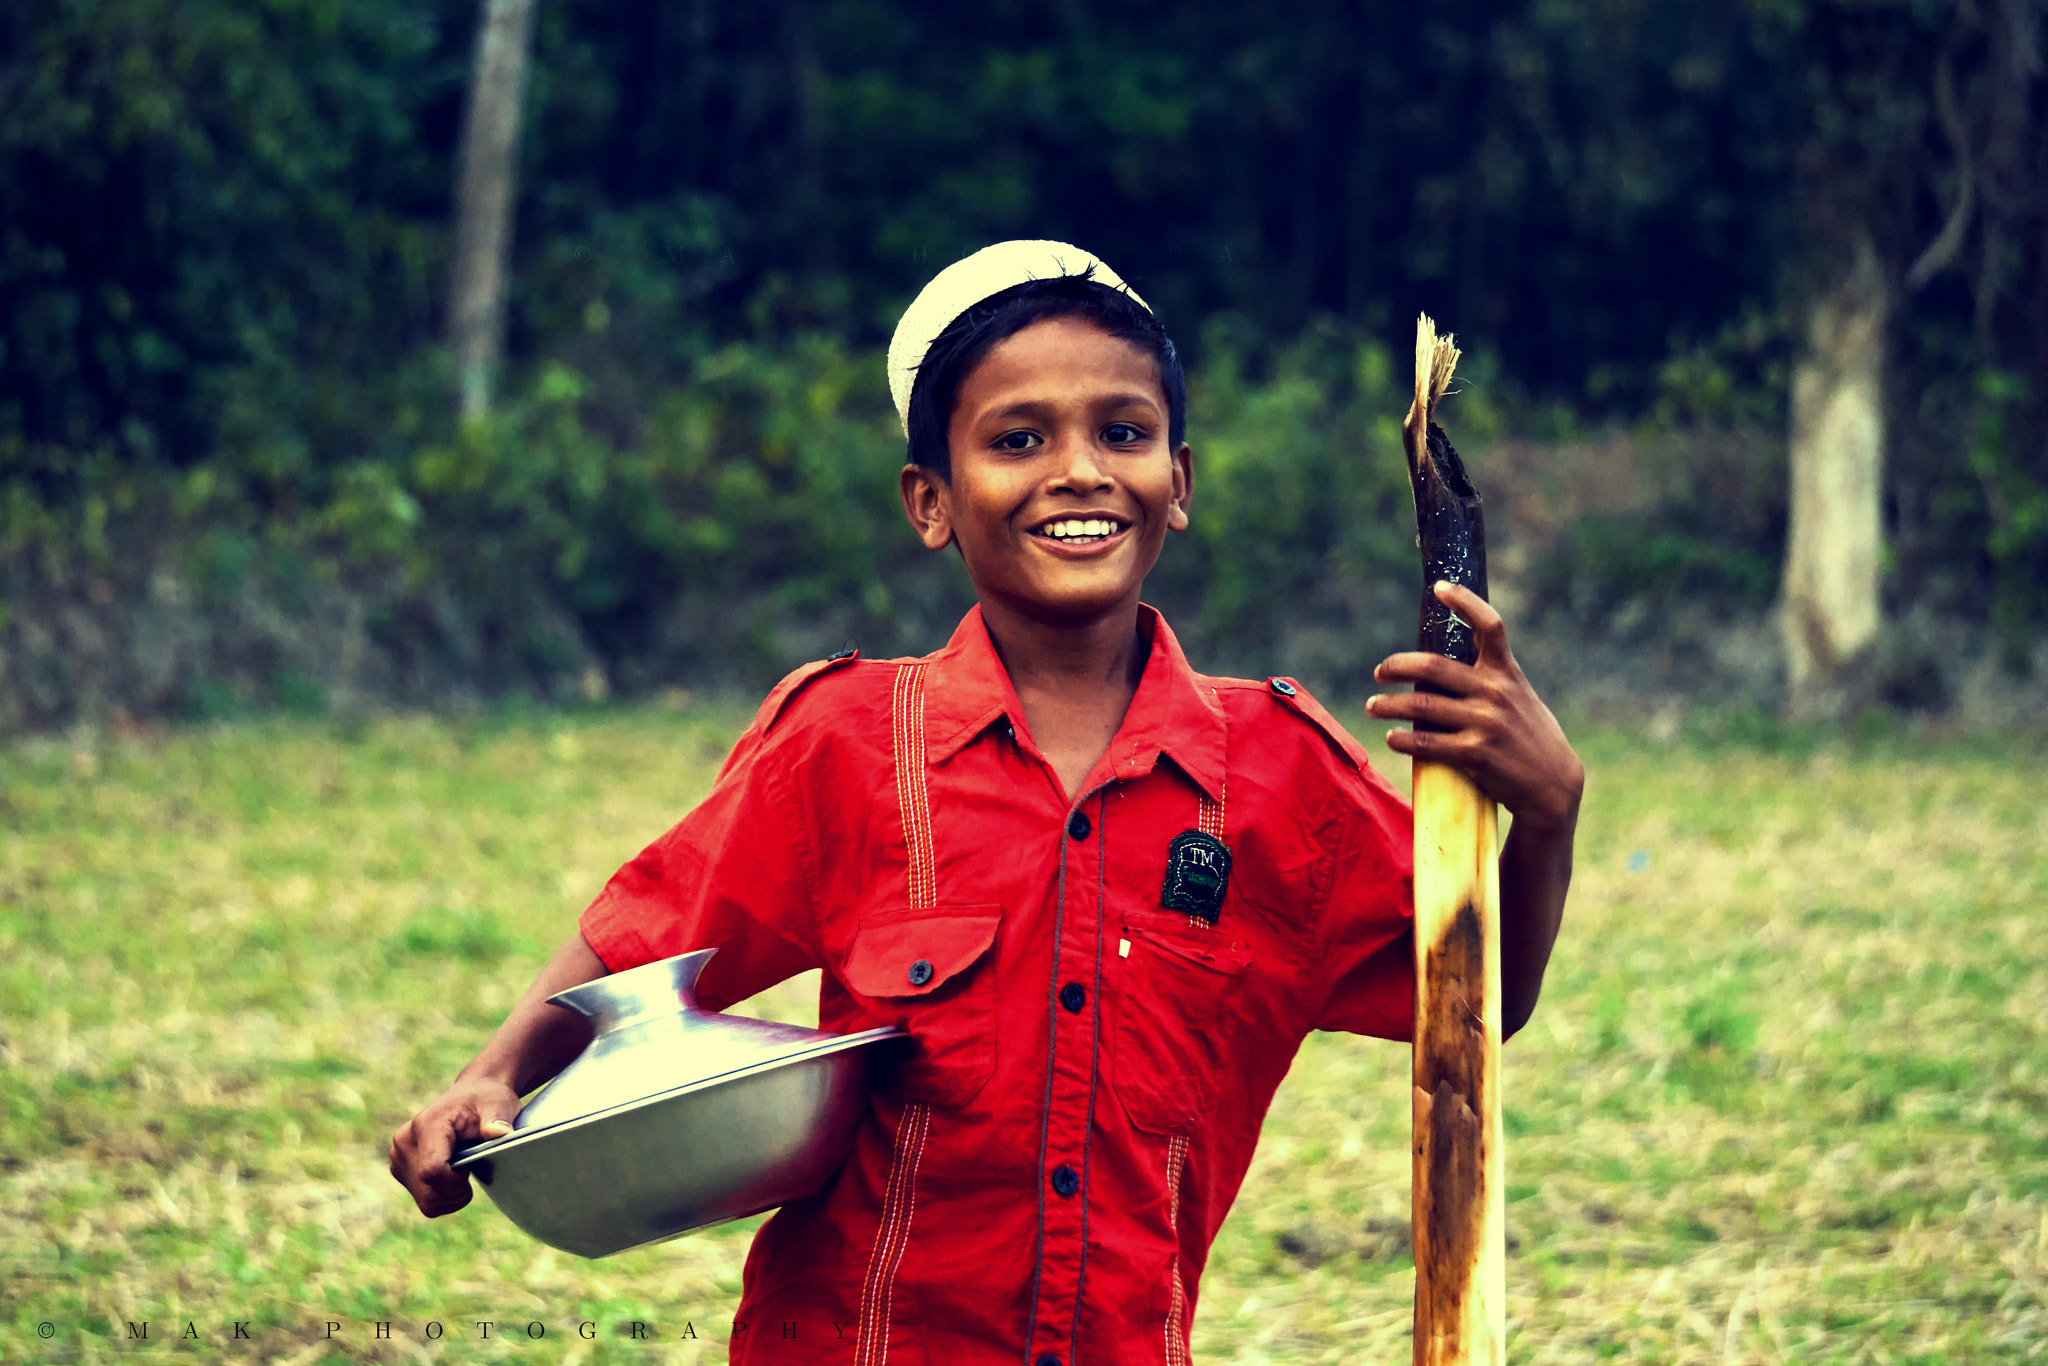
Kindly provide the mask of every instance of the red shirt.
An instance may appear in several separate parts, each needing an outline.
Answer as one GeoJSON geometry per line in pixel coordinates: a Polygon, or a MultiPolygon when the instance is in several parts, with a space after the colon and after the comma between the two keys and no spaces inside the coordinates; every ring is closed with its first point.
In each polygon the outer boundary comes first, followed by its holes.
{"type": "Polygon", "coordinates": [[[1152,643],[1142,679],[1121,728],[1072,803],[1037,747],[977,607],[942,651],[921,660],[829,661],[800,670],[772,691],[703,803],[616,875],[582,918],[582,934],[612,971],[716,945],[698,986],[706,1008],[722,1009],[804,969],[823,968],[819,1026],[840,1033],[892,1023],[912,1035],[880,1069],[850,1159],[818,1195],[784,1206],[759,1229],[746,1264],[732,1360],[950,1366],[1184,1362],[1199,1274],[1251,1158],[1265,1109],[1307,1032],[1331,1028],[1407,1040],[1413,995],[1410,811],[1352,738],[1296,684],[1202,677],[1192,672],[1163,618],[1142,608],[1152,643]],[[1230,860],[1218,907],[1216,844],[1230,860]]]}

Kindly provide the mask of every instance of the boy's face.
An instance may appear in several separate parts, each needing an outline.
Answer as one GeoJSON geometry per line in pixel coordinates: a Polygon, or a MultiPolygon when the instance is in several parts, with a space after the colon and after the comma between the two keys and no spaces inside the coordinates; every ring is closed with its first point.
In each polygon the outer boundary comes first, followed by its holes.
{"type": "Polygon", "coordinates": [[[928,548],[958,544],[982,602],[1039,620],[1078,623],[1135,602],[1143,579],[1159,556],[1167,532],[1186,529],[1191,492],[1191,453],[1186,443],[1169,449],[1167,402],[1151,355],[1075,316],[1035,322],[996,345],[962,383],[949,424],[950,480],[913,465],[904,469],[901,486],[907,514],[928,548]]]}

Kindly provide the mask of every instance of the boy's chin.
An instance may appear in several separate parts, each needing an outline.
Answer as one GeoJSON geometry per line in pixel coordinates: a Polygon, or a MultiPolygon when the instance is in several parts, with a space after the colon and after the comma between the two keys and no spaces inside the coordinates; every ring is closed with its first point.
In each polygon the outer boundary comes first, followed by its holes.
{"type": "Polygon", "coordinates": [[[1157,556],[1157,549],[1131,543],[1113,555],[1096,559],[1030,563],[1039,557],[1002,558],[978,572],[974,558],[962,555],[980,601],[1049,625],[1085,625],[1132,606],[1157,556]]]}
{"type": "Polygon", "coordinates": [[[1115,575],[1092,581],[1042,582],[1005,585],[993,593],[977,584],[978,594],[984,603],[996,596],[1012,610],[1050,625],[1084,625],[1129,608],[1136,600],[1143,581],[1115,575]]]}

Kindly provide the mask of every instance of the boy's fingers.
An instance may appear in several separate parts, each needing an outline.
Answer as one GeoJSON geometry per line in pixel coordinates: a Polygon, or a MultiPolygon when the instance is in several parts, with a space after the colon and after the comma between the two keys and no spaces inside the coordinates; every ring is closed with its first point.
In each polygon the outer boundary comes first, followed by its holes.
{"type": "Polygon", "coordinates": [[[421,1201],[422,1210],[431,1217],[452,1212],[466,1206],[473,1199],[474,1191],[467,1174],[450,1166],[455,1147],[477,1139],[490,1140],[502,1137],[513,1131],[518,1105],[515,1097],[511,1104],[512,1115],[501,1114],[504,1105],[488,1102],[476,1111],[466,1111],[456,1116],[447,1128],[438,1130],[433,1161],[422,1166],[416,1174],[432,1195],[432,1207],[421,1201]]]}
{"type": "Polygon", "coordinates": [[[419,1147],[416,1122],[409,1121],[393,1133],[390,1146],[389,1167],[392,1178],[404,1187],[423,1213],[431,1214],[430,1206],[436,1202],[433,1193],[420,1174],[419,1147]]]}
{"type": "Polygon", "coordinates": [[[1489,603],[1468,588],[1445,580],[1435,584],[1435,595],[1472,628],[1478,641],[1481,657],[1507,658],[1505,623],[1499,612],[1489,603]]]}
{"type": "Polygon", "coordinates": [[[1376,719],[1405,721],[1438,729],[1462,729],[1477,720],[1472,704],[1462,699],[1429,692],[1413,692],[1402,694],[1383,694],[1368,698],[1365,710],[1376,719]]]}
{"type": "Polygon", "coordinates": [[[1503,624],[1500,615],[1486,600],[1467,587],[1448,580],[1438,580],[1434,589],[1436,596],[1476,630],[1488,629],[1503,624]]]}
{"type": "Polygon", "coordinates": [[[1500,775],[1484,744],[1474,738],[1469,730],[1444,730],[1414,729],[1390,731],[1387,737],[1388,747],[1412,759],[1441,763],[1459,770],[1478,785],[1482,791],[1499,800],[1495,787],[1500,775]]]}
{"type": "Polygon", "coordinates": [[[423,1212],[432,1217],[454,1212],[466,1206],[472,1199],[474,1193],[466,1173],[456,1171],[444,1164],[421,1174],[422,1182],[431,1194],[433,1202],[420,1202],[423,1212]]]}
{"type": "Polygon", "coordinates": [[[487,1093],[482,1097],[477,1107],[477,1135],[485,1139],[495,1139],[512,1133],[521,1105],[519,1098],[508,1089],[501,1094],[487,1093]]]}
{"type": "Polygon", "coordinates": [[[453,1170],[445,1161],[438,1164],[417,1166],[400,1179],[423,1214],[431,1218],[454,1212],[466,1206],[474,1196],[466,1174],[453,1170]]]}
{"type": "Polygon", "coordinates": [[[1403,730],[1397,729],[1387,732],[1386,741],[1389,748],[1412,758],[1426,759],[1468,769],[1473,751],[1473,745],[1461,733],[1421,729],[1403,730]]]}
{"type": "Polygon", "coordinates": [[[1429,652],[1411,651],[1388,656],[1374,670],[1375,681],[1384,684],[1407,682],[1453,696],[1461,696],[1473,690],[1478,681],[1476,670],[1471,666],[1429,652]]]}
{"type": "Polygon", "coordinates": [[[436,1123],[415,1117],[393,1135],[390,1162],[392,1174],[411,1195],[424,1216],[437,1217],[464,1208],[474,1196],[468,1176],[448,1165],[457,1141],[480,1136],[473,1131],[478,1127],[488,1128],[503,1121],[488,1121],[477,1127],[474,1111],[436,1123]]]}

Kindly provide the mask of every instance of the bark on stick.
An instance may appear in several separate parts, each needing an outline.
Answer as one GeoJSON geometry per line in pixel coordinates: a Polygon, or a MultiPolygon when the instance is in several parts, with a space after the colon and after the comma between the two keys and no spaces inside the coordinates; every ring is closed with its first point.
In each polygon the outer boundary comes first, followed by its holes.
{"type": "MultiPolygon", "coordinates": [[[[1462,772],[1420,760],[1413,765],[1415,934],[1417,986],[1414,1029],[1413,1230],[1417,1277],[1413,1359],[1417,1366],[1501,1366],[1505,1359],[1505,1287],[1504,1158],[1500,1100],[1501,989],[1496,808],[1462,772]]],[[[1471,664],[1478,647],[1469,626],[1435,598],[1433,584],[1448,579],[1486,595],[1484,539],[1480,502],[1453,447],[1432,418],[1450,383],[1459,352],[1425,315],[1418,322],[1415,397],[1403,429],[1423,568],[1419,648],[1471,664]]]]}

